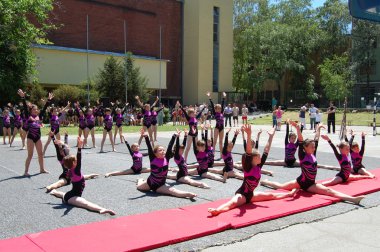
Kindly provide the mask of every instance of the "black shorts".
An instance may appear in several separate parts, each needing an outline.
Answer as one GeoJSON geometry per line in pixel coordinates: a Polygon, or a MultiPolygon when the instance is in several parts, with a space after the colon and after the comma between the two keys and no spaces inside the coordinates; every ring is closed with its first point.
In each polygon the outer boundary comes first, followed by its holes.
{"type": "Polygon", "coordinates": [[[111,128],[107,127],[104,127],[104,131],[105,130],[108,132],[112,131],[112,126],[111,128]]]}
{"type": "Polygon", "coordinates": [[[78,127],[82,130],[85,130],[86,126],[82,127],[84,126],[80,126],[78,127]]]}
{"type": "Polygon", "coordinates": [[[66,185],[70,185],[71,184],[71,180],[70,177],[67,176],[67,172],[63,172],[59,177],[59,179],[65,179],[67,183],[66,185]]]}
{"type": "Polygon", "coordinates": [[[218,129],[219,131],[220,132],[224,130],[224,125],[217,125],[216,124],[215,129],[218,129]]]}
{"type": "Polygon", "coordinates": [[[297,179],[297,183],[299,184],[301,189],[305,191],[307,191],[309,187],[315,184],[315,181],[308,180],[304,181],[301,181],[301,177],[300,175],[297,179]]]}
{"type": "Polygon", "coordinates": [[[151,123],[145,123],[144,121],[143,126],[145,126],[148,130],[151,126],[151,123]]]}
{"type": "Polygon", "coordinates": [[[151,123],[151,125],[155,126],[156,124],[157,126],[157,120],[152,120],[151,123]]]}
{"type": "Polygon", "coordinates": [[[116,127],[120,128],[122,125],[123,124],[116,124],[116,127]]]}
{"type": "Polygon", "coordinates": [[[240,194],[246,198],[246,202],[247,204],[250,203],[253,197],[253,191],[246,193],[245,193],[243,188],[241,187],[235,192],[235,196],[236,194],[240,194]]]}
{"type": "Polygon", "coordinates": [[[208,172],[208,167],[205,169],[200,169],[198,166],[197,171],[199,176],[203,176],[201,175],[205,173],[208,172]]]}
{"type": "Polygon", "coordinates": [[[149,178],[151,177],[148,177],[147,182],[147,183],[152,191],[156,192],[157,189],[164,185],[165,185],[165,181],[162,183],[163,182],[159,183],[154,182],[149,178]]]}
{"type": "Polygon", "coordinates": [[[133,166],[130,168],[134,173],[135,174],[140,174],[142,170],[142,168],[137,168],[133,166]]]}
{"type": "Polygon", "coordinates": [[[225,172],[229,173],[227,172],[233,171],[233,167],[225,166],[224,165],[223,172],[223,173],[225,172]]]}
{"type": "Polygon", "coordinates": [[[353,167],[352,172],[353,170],[353,174],[358,174],[360,169],[365,168],[362,164],[360,167],[353,167]]]}
{"type": "Polygon", "coordinates": [[[64,203],[68,203],[69,199],[73,197],[80,197],[82,196],[82,192],[74,190],[72,190],[64,194],[63,201],[64,203]]]}
{"type": "Polygon", "coordinates": [[[286,167],[294,167],[294,165],[296,161],[296,159],[285,159],[284,161],[286,165],[286,167]]]}
{"type": "Polygon", "coordinates": [[[29,133],[28,132],[27,138],[30,139],[35,143],[36,143],[41,139],[41,135],[39,134],[33,135],[29,133]]]}
{"type": "Polygon", "coordinates": [[[94,125],[87,125],[86,128],[89,128],[87,129],[92,130],[94,127],[94,125]]]}
{"type": "Polygon", "coordinates": [[[179,170],[177,173],[176,178],[178,180],[183,177],[187,176],[189,174],[186,174],[183,170],[179,170]]]}
{"type": "Polygon", "coordinates": [[[233,120],[238,120],[238,116],[233,116],[233,120]]]}
{"type": "Polygon", "coordinates": [[[3,125],[4,128],[8,129],[12,126],[9,125],[3,125]]]}
{"type": "Polygon", "coordinates": [[[348,180],[349,176],[349,173],[348,176],[343,173],[345,172],[340,172],[336,174],[336,176],[341,178],[343,182],[346,182],[348,180]]]}
{"type": "Polygon", "coordinates": [[[51,128],[51,132],[54,132],[54,135],[58,134],[60,131],[60,127],[56,128],[51,128]]]}
{"type": "Polygon", "coordinates": [[[19,131],[21,127],[21,125],[18,125],[16,126],[15,124],[15,129],[16,127],[19,131]]]}

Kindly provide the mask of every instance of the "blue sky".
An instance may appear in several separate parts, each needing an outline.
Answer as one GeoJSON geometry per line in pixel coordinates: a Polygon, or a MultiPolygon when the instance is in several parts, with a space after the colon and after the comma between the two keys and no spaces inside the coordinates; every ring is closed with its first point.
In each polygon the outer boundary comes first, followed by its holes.
{"type": "Polygon", "coordinates": [[[316,8],[322,6],[323,4],[326,0],[313,0],[311,1],[312,3],[313,8],[316,8]]]}

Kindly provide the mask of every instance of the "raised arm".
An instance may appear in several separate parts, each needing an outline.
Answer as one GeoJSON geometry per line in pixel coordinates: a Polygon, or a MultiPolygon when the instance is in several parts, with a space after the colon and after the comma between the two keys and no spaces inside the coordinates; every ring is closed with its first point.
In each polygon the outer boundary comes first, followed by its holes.
{"type": "Polygon", "coordinates": [[[362,157],[364,155],[365,147],[365,134],[366,133],[362,132],[362,141],[361,148],[359,153],[362,157]]]}
{"type": "Polygon", "coordinates": [[[258,149],[259,147],[259,142],[260,136],[262,132],[262,130],[261,128],[257,134],[256,142],[255,143],[255,147],[253,148],[258,149]]]}
{"type": "Polygon", "coordinates": [[[135,96],[135,98],[137,102],[138,106],[139,105],[142,109],[143,107],[144,106],[139,97],[140,96],[135,96]]]}
{"type": "Polygon", "coordinates": [[[183,146],[186,147],[187,141],[187,136],[188,134],[186,130],[184,130],[184,137],[183,142],[183,146]]]}
{"type": "Polygon", "coordinates": [[[333,150],[333,151],[335,155],[338,160],[341,160],[342,156],[337,150],[336,146],[332,143],[331,139],[326,135],[323,135],[321,136],[324,140],[328,141],[329,144],[333,150]]]}
{"type": "Polygon", "coordinates": [[[270,150],[273,139],[275,133],[275,129],[273,128],[269,131],[268,132],[269,137],[266,145],[264,149],[263,153],[267,153],[268,154],[270,150]]]}
{"type": "Polygon", "coordinates": [[[225,134],[225,136],[223,148],[222,152],[225,156],[227,153],[228,141],[229,131],[232,129],[230,128],[225,134]]]}
{"type": "Polygon", "coordinates": [[[175,159],[178,159],[176,160],[180,159],[179,150],[180,146],[179,141],[179,135],[176,139],[175,153],[174,154],[175,159]]]}
{"type": "Polygon", "coordinates": [[[199,110],[201,111],[196,115],[196,117],[198,120],[202,115],[203,112],[206,107],[206,105],[204,105],[202,109],[203,110],[199,110]]]}
{"type": "Polygon", "coordinates": [[[77,143],[78,148],[77,153],[77,164],[75,169],[75,173],[78,175],[82,174],[81,173],[81,160],[82,158],[81,151],[83,147],[83,140],[79,137],[78,136],[77,143]]]}
{"type": "Polygon", "coordinates": [[[124,141],[131,156],[133,156],[134,153],[133,152],[128,142],[128,140],[127,142],[123,136],[124,141]]]}
{"type": "Polygon", "coordinates": [[[151,106],[152,108],[155,107],[159,100],[159,97],[157,96],[155,101],[151,106]]]}
{"type": "Polygon", "coordinates": [[[181,105],[180,108],[183,112],[183,114],[184,114],[187,121],[191,120],[190,119],[190,117],[188,115],[186,110],[184,110],[184,109],[181,105]]]}
{"type": "Polygon", "coordinates": [[[173,155],[173,146],[175,141],[177,137],[177,134],[173,134],[171,139],[167,148],[166,154],[165,156],[168,161],[173,155]]]}
{"type": "Polygon", "coordinates": [[[195,137],[192,137],[193,143],[193,150],[195,155],[199,154],[198,153],[198,150],[197,150],[195,137]]]}
{"type": "Polygon", "coordinates": [[[249,141],[247,141],[246,150],[246,154],[251,155],[252,153],[252,144],[250,140],[252,135],[251,125],[245,125],[244,127],[243,125],[243,130],[247,135],[247,139],[249,139],[249,141]]]}
{"type": "Polygon", "coordinates": [[[235,133],[233,138],[232,141],[232,142],[234,146],[238,135],[240,132],[237,128],[234,133],[235,133]]]}
{"type": "Polygon", "coordinates": [[[287,121],[286,124],[286,129],[285,142],[285,146],[289,144],[288,137],[289,139],[289,121],[287,121]]]}

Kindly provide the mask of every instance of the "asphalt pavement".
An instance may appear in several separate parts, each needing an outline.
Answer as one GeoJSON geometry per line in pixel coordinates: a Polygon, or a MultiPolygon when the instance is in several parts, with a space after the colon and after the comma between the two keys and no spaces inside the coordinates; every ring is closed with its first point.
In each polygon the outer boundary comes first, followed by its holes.
{"type": "MultiPolygon", "coordinates": [[[[102,206],[113,209],[118,214],[114,217],[106,216],[62,204],[61,200],[45,193],[45,186],[56,181],[62,170],[55,156],[55,150],[53,145],[49,146],[45,160],[45,165],[50,174],[38,174],[38,164],[36,154],[32,160],[30,168],[31,178],[22,177],[26,155],[26,150],[20,150],[20,141],[18,138],[12,148],[6,145],[0,145],[0,214],[0,239],[15,237],[25,234],[94,222],[129,215],[202,203],[231,197],[242,182],[235,179],[229,179],[226,184],[210,180],[205,180],[212,188],[207,190],[179,184],[174,181],[168,180],[168,184],[173,185],[177,188],[194,192],[199,195],[195,202],[189,200],[136,191],[135,181],[141,177],[147,178],[148,174],[122,176],[107,178],[102,176],[97,179],[86,181],[86,186],[83,197],[102,206]]],[[[345,214],[354,214],[357,221],[361,220],[363,215],[368,217],[362,220],[352,234],[361,233],[365,223],[372,221],[368,216],[376,215],[376,210],[380,204],[380,193],[374,193],[367,196],[362,202],[363,206],[357,206],[346,203],[338,203],[325,207],[235,230],[230,230],[212,235],[156,249],[158,251],[193,251],[214,247],[219,250],[224,249],[233,250],[238,249],[243,250],[248,248],[261,251],[254,239],[251,244],[249,238],[260,239],[262,244],[266,243],[274,248],[278,247],[290,251],[308,249],[312,251],[319,247],[312,247],[290,246],[296,243],[281,233],[293,227],[305,226],[305,230],[299,232],[311,233],[309,226],[329,221],[332,216],[345,216],[345,214]],[[238,244],[249,247],[221,247],[219,245],[238,244]],[[277,244],[275,237],[280,237],[277,244]]],[[[95,173],[104,174],[111,171],[127,169],[132,165],[131,158],[124,144],[116,144],[117,152],[110,152],[111,147],[107,139],[105,147],[106,153],[99,154],[100,134],[96,138],[98,148],[83,149],[82,170],[84,174],[95,173]]],[[[369,170],[380,167],[379,148],[379,136],[375,137],[368,135],[366,139],[366,148],[364,164],[369,170]]],[[[270,166],[264,168],[274,172],[274,178],[263,177],[283,182],[295,179],[300,173],[300,168],[287,168],[270,166]]],[[[277,132],[274,139],[268,160],[283,159],[284,153],[284,140],[285,132],[283,127],[283,131],[277,132]]],[[[327,143],[321,140],[318,152],[318,162],[323,164],[338,165],[336,159],[327,143]]],[[[240,160],[243,149],[241,137],[239,137],[234,150],[234,160],[240,160]]],[[[266,131],[271,127],[254,125],[254,135],[260,127],[264,130],[260,143],[261,150],[267,141],[266,131]]],[[[159,132],[159,144],[166,146],[173,132],[159,132]]],[[[317,179],[331,178],[337,173],[334,171],[319,169],[317,179]]],[[[337,243],[324,243],[331,250],[338,251],[344,248],[337,243]]],[[[136,142],[138,138],[137,134],[126,134],[127,141],[136,142]]],[[[373,132],[370,127],[353,127],[359,131],[373,132]]],[[[69,136],[69,144],[75,147],[75,136],[69,136]]],[[[303,135],[311,137],[314,135],[313,131],[307,129],[303,135]]],[[[188,159],[189,163],[196,161],[192,152],[188,159]]],[[[330,136],[334,142],[338,142],[338,134],[330,136]]],[[[144,157],[144,166],[149,166],[148,157],[144,157]]],[[[71,190],[70,185],[59,189],[63,191],[71,190]]],[[[257,190],[264,191],[269,189],[260,186],[257,190]]],[[[76,153],[76,149],[72,146],[71,153],[76,153]]],[[[268,251],[268,247],[263,247],[262,251],[268,251]]],[[[141,148],[145,151],[145,143],[141,148]]],[[[345,225],[353,225],[348,221],[345,225]]],[[[378,223],[373,219],[373,224],[378,223]]],[[[330,230],[327,225],[326,230],[330,230]]],[[[143,233],[143,229],[138,231],[143,233]]],[[[299,239],[300,243],[304,240],[299,239]]]]}

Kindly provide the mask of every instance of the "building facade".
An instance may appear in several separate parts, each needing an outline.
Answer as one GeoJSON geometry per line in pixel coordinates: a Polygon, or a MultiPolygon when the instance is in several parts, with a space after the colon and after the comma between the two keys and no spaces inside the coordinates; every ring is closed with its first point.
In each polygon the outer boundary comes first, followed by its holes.
{"type": "Polygon", "coordinates": [[[109,55],[122,58],[124,52],[129,51],[135,55],[136,63],[140,67],[141,73],[148,78],[148,88],[156,90],[162,89],[162,99],[171,105],[177,100],[182,100],[186,103],[196,103],[204,101],[206,92],[210,91],[215,93],[232,90],[232,20],[233,0],[228,0],[121,0],[61,0],[55,2],[55,7],[51,15],[51,20],[59,28],[48,33],[48,38],[53,44],[33,46],[38,59],[37,69],[40,82],[45,85],[53,86],[57,84],[77,84],[87,80],[87,73],[90,78],[94,78],[98,70],[109,55]]]}

